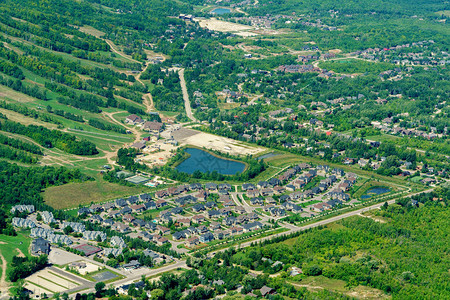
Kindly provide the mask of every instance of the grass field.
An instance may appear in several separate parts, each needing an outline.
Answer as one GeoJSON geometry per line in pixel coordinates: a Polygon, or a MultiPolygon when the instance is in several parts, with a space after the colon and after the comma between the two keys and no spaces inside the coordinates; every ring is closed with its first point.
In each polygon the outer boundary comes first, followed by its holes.
{"type": "Polygon", "coordinates": [[[93,203],[103,202],[117,198],[141,193],[148,190],[148,188],[141,186],[129,187],[107,182],[100,178],[96,178],[96,180],[82,183],[72,183],[60,186],[48,187],[43,193],[44,202],[56,209],[64,209],[75,208],[81,205],[85,205],[93,203]]]}
{"type": "MultiPolygon", "coordinates": [[[[13,256],[21,254],[21,253],[29,257],[29,249],[31,241],[31,238],[28,237],[29,231],[20,231],[17,236],[12,236],[0,235],[0,251],[6,261],[8,266],[11,264],[13,256]],[[19,248],[20,252],[17,250],[19,248]]],[[[5,270],[1,270],[1,265],[0,264],[1,275],[5,270]]]]}
{"type": "Polygon", "coordinates": [[[378,62],[370,62],[362,60],[352,59],[346,59],[344,60],[337,60],[321,62],[318,66],[321,68],[334,71],[338,73],[345,73],[349,74],[360,73],[371,73],[375,74],[395,68],[395,65],[387,63],[382,62],[376,63],[378,62]]]}

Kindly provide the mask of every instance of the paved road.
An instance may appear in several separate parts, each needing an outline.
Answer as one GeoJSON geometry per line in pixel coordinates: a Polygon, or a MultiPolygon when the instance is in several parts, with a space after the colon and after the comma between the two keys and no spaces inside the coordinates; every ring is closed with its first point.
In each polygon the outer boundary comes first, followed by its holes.
{"type": "MultiPolygon", "coordinates": [[[[249,242],[245,242],[240,244],[240,248],[247,247],[251,245],[251,244],[255,244],[262,241],[269,240],[276,237],[282,236],[316,227],[326,225],[330,223],[338,221],[342,219],[357,215],[371,210],[378,209],[385,203],[381,202],[368,207],[366,207],[350,212],[346,213],[320,221],[314,223],[299,227],[289,224],[285,223],[279,224],[283,227],[287,228],[291,228],[289,231],[277,234],[272,235],[255,240],[249,242]]],[[[433,191],[433,188],[428,190],[419,192],[406,196],[411,197],[423,193],[427,193],[433,191]]],[[[393,204],[398,199],[388,200],[388,204],[393,204]]],[[[216,252],[221,252],[226,250],[229,248],[225,248],[216,252]]]]}
{"type": "Polygon", "coordinates": [[[184,76],[184,69],[179,69],[179,73],[180,83],[184,100],[186,113],[188,118],[194,122],[198,122],[197,120],[193,115],[190,102],[188,93],[184,76]]]}

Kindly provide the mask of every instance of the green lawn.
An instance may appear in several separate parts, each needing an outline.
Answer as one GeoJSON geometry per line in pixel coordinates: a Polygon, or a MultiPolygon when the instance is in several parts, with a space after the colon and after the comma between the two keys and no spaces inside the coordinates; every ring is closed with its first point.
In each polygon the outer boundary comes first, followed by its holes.
{"type": "MultiPolygon", "coordinates": [[[[0,235],[0,251],[6,261],[8,266],[11,264],[13,256],[21,254],[20,252],[27,256],[30,256],[29,250],[31,239],[29,236],[29,230],[17,232],[18,236],[12,236],[0,235]]],[[[5,271],[0,266],[1,274],[5,271]]]]}

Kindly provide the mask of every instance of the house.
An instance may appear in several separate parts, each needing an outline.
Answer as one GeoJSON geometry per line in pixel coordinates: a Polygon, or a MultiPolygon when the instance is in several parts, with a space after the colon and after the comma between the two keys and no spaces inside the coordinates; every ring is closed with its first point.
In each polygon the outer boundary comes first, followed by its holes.
{"type": "Polygon", "coordinates": [[[196,229],[197,233],[202,234],[208,232],[208,228],[207,227],[202,225],[202,226],[197,227],[196,229]]]}
{"type": "Polygon", "coordinates": [[[181,231],[180,232],[176,232],[172,234],[173,241],[174,240],[179,240],[185,238],[185,234],[181,231]]]}
{"type": "Polygon", "coordinates": [[[270,188],[262,188],[260,192],[262,196],[269,196],[273,195],[274,191],[270,188]]]}
{"type": "Polygon", "coordinates": [[[125,269],[129,270],[133,270],[138,268],[142,265],[136,260],[131,260],[130,262],[123,265],[122,267],[125,269]]]}
{"type": "Polygon", "coordinates": [[[265,286],[263,286],[260,290],[260,292],[262,296],[263,297],[267,297],[265,296],[270,295],[275,294],[275,290],[272,288],[265,286]]]}
{"type": "Polygon", "coordinates": [[[170,241],[166,238],[164,237],[160,237],[156,239],[156,244],[159,246],[161,246],[169,242],[170,241]]]}
{"type": "Polygon", "coordinates": [[[168,196],[169,195],[167,191],[168,190],[159,190],[158,192],[157,190],[155,194],[157,198],[163,198],[168,196]]]}
{"type": "Polygon", "coordinates": [[[255,197],[250,199],[250,204],[253,205],[262,205],[264,203],[264,199],[260,197],[255,197]]]}
{"type": "Polygon", "coordinates": [[[99,239],[102,241],[104,241],[107,237],[105,233],[100,231],[86,231],[84,232],[83,233],[83,239],[88,240],[96,241],[99,239]]]}
{"type": "Polygon", "coordinates": [[[260,189],[267,188],[269,185],[270,184],[266,181],[260,181],[257,183],[257,187],[260,189]]]}
{"type": "Polygon", "coordinates": [[[12,223],[14,227],[23,228],[35,228],[36,226],[36,224],[32,221],[28,219],[17,218],[13,218],[12,221],[12,223]]]}
{"type": "Polygon", "coordinates": [[[211,201],[206,203],[205,202],[205,206],[207,209],[211,209],[217,207],[217,204],[215,202],[211,201]]]}
{"type": "Polygon", "coordinates": [[[205,206],[201,204],[194,204],[196,205],[192,206],[192,210],[195,212],[200,212],[205,210],[205,206]]]}
{"type": "Polygon", "coordinates": [[[148,121],[143,124],[143,130],[147,130],[148,131],[156,134],[161,132],[163,128],[163,123],[159,122],[152,121],[148,121]]]}
{"type": "Polygon", "coordinates": [[[127,206],[123,208],[119,211],[120,216],[121,215],[131,214],[132,212],[131,208],[127,206]]]}
{"type": "Polygon", "coordinates": [[[192,237],[188,239],[187,239],[185,243],[185,246],[189,248],[192,247],[193,247],[199,244],[199,238],[197,237],[192,237]]]}
{"type": "Polygon", "coordinates": [[[130,207],[133,213],[139,213],[144,211],[145,210],[145,206],[143,204],[139,204],[137,205],[130,205],[130,207]]]}
{"type": "Polygon", "coordinates": [[[231,207],[236,205],[234,201],[232,200],[228,200],[223,203],[224,207],[231,207]]]}
{"type": "Polygon", "coordinates": [[[52,212],[47,211],[43,211],[41,214],[42,219],[44,223],[48,224],[56,222],[56,220],[53,215],[52,212]]]}
{"type": "Polygon", "coordinates": [[[242,186],[242,190],[246,191],[248,190],[252,190],[256,189],[256,186],[254,184],[250,183],[244,183],[242,186]]]}
{"type": "Polygon", "coordinates": [[[117,208],[121,208],[127,206],[127,203],[125,199],[119,198],[120,199],[116,199],[114,202],[114,203],[117,208]]]}
{"type": "Polygon", "coordinates": [[[26,212],[27,213],[33,213],[35,210],[34,205],[15,205],[17,206],[13,206],[10,211],[12,212],[10,213],[15,213],[16,211],[22,213],[26,212]]]}
{"type": "Polygon", "coordinates": [[[157,208],[160,208],[168,205],[168,203],[164,200],[158,200],[157,202],[156,200],[156,204],[155,202],[157,208]]]}
{"type": "Polygon", "coordinates": [[[216,230],[221,228],[220,223],[216,222],[211,222],[209,227],[210,227],[211,230],[216,230]]]}
{"type": "Polygon", "coordinates": [[[144,210],[147,210],[156,209],[156,203],[152,201],[148,201],[148,202],[143,203],[144,207],[144,210]]]}
{"type": "Polygon", "coordinates": [[[247,197],[251,198],[258,197],[260,194],[259,190],[255,190],[257,189],[253,190],[247,190],[246,193],[247,197]]]}
{"type": "Polygon", "coordinates": [[[183,212],[183,208],[179,207],[176,207],[172,209],[169,211],[173,214],[181,214],[183,212]]]}
{"type": "Polygon", "coordinates": [[[224,218],[222,222],[223,222],[224,225],[229,226],[236,224],[237,224],[237,221],[235,217],[228,217],[224,218]]]}
{"type": "Polygon", "coordinates": [[[205,189],[208,190],[217,190],[217,184],[215,183],[206,183],[205,185],[205,189]]]}
{"type": "Polygon", "coordinates": [[[157,225],[156,228],[157,231],[161,232],[162,235],[165,235],[170,234],[171,230],[169,228],[159,225],[157,225]]]}
{"type": "Polygon", "coordinates": [[[125,222],[130,223],[135,219],[134,216],[131,215],[131,214],[127,214],[123,216],[122,219],[125,222]]]}
{"type": "Polygon", "coordinates": [[[204,234],[199,237],[199,241],[202,243],[206,243],[210,242],[214,240],[214,235],[210,232],[208,232],[204,234]]]}
{"type": "Polygon", "coordinates": [[[119,222],[115,222],[111,227],[111,231],[112,230],[122,233],[125,233],[131,231],[129,226],[119,222]]]}
{"type": "Polygon", "coordinates": [[[221,217],[221,215],[219,211],[217,210],[211,210],[207,212],[208,216],[208,218],[217,218],[221,217]]]}
{"type": "Polygon", "coordinates": [[[61,228],[64,229],[67,227],[71,227],[74,232],[76,232],[81,233],[85,231],[85,229],[86,229],[84,224],[76,222],[63,222],[61,228]]]}
{"type": "Polygon", "coordinates": [[[322,204],[324,203],[316,203],[318,204],[314,204],[311,208],[311,210],[318,212],[323,212],[325,209],[324,205],[322,204]]]}
{"type": "Polygon", "coordinates": [[[136,227],[145,227],[148,222],[147,222],[143,220],[138,218],[134,220],[133,221],[131,224],[136,227]]]}
{"type": "Polygon", "coordinates": [[[235,226],[230,228],[231,232],[231,234],[238,235],[243,233],[243,229],[244,228],[235,226]]]}
{"type": "Polygon", "coordinates": [[[108,203],[104,203],[102,206],[102,207],[104,211],[108,211],[117,207],[116,206],[113,202],[106,202],[108,203]]]}
{"type": "Polygon", "coordinates": [[[118,236],[112,236],[110,242],[111,246],[121,248],[126,248],[127,245],[126,244],[122,238],[118,236]]]}
{"type": "Polygon", "coordinates": [[[192,222],[198,224],[199,224],[205,221],[205,217],[202,215],[194,215],[196,216],[192,217],[192,222]]]}
{"type": "Polygon", "coordinates": [[[262,223],[256,221],[256,222],[246,224],[242,225],[242,226],[244,232],[248,232],[258,230],[262,228],[263,227],[262,223]]]}
{"type": "Polygon", "coordinates": [[[103,222],[103,218],[98,215],[93,215],[93,216],[89,218],[89,220],[91,223],[95,223],[100,224],[103,222]]]}
{"type": "Polygon", "coordinates": [[[140,142],[136,142],[131,145],[130,148],[134,148],[138,150],[141,150],[145,148],[146,147],[145,142],[139,141],[140,142]]]}
{"type": "Polygon", "coordinates": [[[269,185],[273,187],[281,184],[281,181],[277,178],[274,177],[272,178],[268,181],[269,185]]]}
{"type": "Polygon", "coordinates": [[[125,123],[132,125],[135,125],[143,123],[143,119],[140,117],[134,114],[133,114],[129,116],[125,119],[125,123]]]}
{"type": "Polygon", "coordinates": [[[179,226],[183,227],[187,227],[190,226],[190,219],[186,218],[182,218],[184,219],[178,219],[177,222],[179,225],[179,226]]]}
{"type": "Polygon", "coordinates": [[[43,255],[43,254],[48,255],[50,251],[50,242],[40,237],[38,237],[32,241],[31,248],[31,253],[34,255],[38,256],[43,255]]]}

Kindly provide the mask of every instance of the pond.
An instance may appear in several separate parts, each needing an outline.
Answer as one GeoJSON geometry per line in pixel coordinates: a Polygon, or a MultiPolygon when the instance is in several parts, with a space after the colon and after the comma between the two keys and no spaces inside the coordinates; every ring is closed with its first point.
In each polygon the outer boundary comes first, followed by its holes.
{"type": "Polygon", "coordinates": [[[385,187],[375,187],[368,190],[367,190],[365,194],[361,196],[361,199],[367,199],[372,197],[373,196],[374,196],[390,192],[391,191],[389,188],[385,187]]]}
{"type": "Polygon", "coordinates": [[[231,10],[227,8],[217,8],[211,11],[212,15],[213,14],[219,15],[226,14],[231,12],[231,10]]]}
{"type": "Polygon", "coordinates": [[[242,173],[245,169],[245,164],[243,163],[230,160],[218,157],[200,149],[192,148],[186,148],[185,151],[190,154],[190,157],[185,160],[176,167],[178,171],[186,173],[191,174],[198,170],[203,173],[216,171],[220,174],[225,175],[233,175],[237,173],[242,173]]]}

